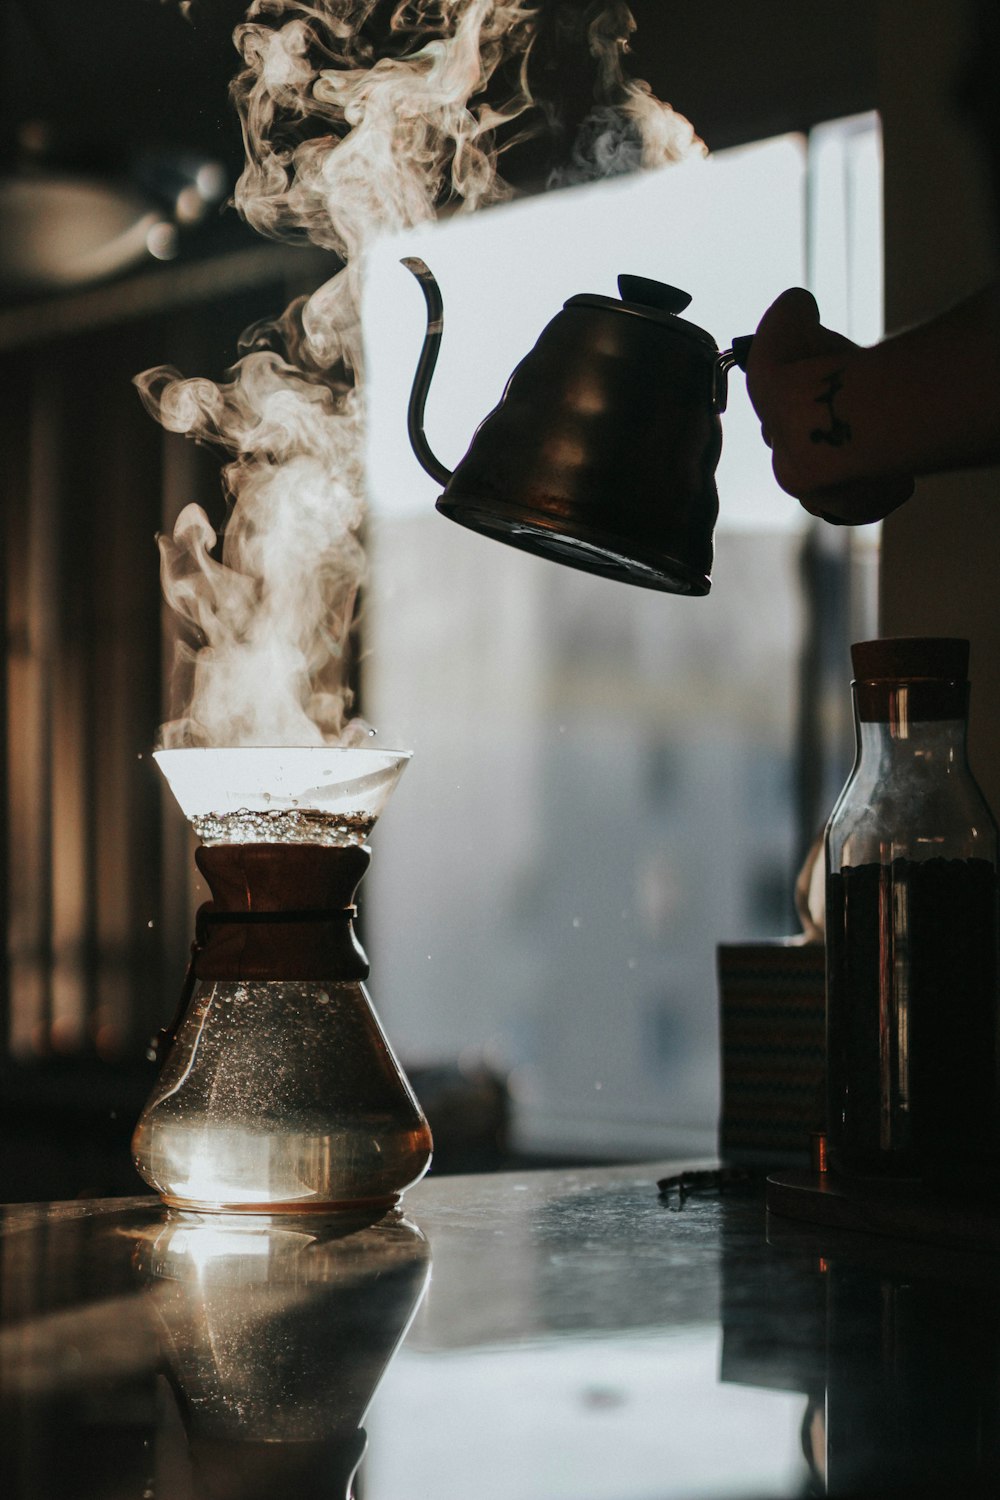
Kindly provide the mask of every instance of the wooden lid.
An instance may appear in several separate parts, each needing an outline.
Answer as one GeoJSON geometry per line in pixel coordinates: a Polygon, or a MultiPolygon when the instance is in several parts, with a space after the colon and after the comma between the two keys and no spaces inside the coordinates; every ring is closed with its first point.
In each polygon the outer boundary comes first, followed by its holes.
{"type": "Polygon", "coordinates": [[[969,643],[967,639],[944,637],[899,637],[858,642],[850,646],[855,679],[861,681],[908,681],[924,679],[963,681],[968,677],[969,643]]]}

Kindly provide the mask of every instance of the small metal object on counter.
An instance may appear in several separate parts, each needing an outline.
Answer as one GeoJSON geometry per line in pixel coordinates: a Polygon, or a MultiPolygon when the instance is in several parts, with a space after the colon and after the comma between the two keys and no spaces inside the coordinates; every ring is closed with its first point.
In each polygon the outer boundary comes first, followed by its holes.
{"type": "Polygon", "coordinates": [[[660,1196],[670,1205],[672,1195],[676,1195],[676,1209],[682,1209],[689,1197],[696,1196],[716,1196],[735,1191],[745,1191],[757,1185],[760,1180],[758,1175],[748,1169],[732,1167],[688,1170],[658,1180],[657,1185],[660,1196]]]}

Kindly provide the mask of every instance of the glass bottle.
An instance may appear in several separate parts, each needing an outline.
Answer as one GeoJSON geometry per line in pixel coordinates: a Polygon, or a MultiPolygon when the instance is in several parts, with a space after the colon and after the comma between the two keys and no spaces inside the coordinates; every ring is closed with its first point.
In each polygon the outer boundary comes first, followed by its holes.
{"type": "Polygon", "coordinates": [[[156,758],[202,839],[195,858],[213,896],[199,911],[186,989],[154,1089],[133,1134],[133,1155],[139,1173],[171,1206],[206,1211],[266,1213],[343,1210],[390,1204],[426,1171],[432,1150],[429,1127],[375,1014],[364,984],[369,965],[352,929],[355,890],[371,859],[365,840],[407,759],[391,753],[350,749],[273,751],[192,749],[160,752],[156,758]]]}
{"type": "Polygon", "coordinates": [[[969,642],[945,637],[863,641],[852,646],[857,754],[853,771],[831,816],[826,833],[828,1133],[831,1168],[846,1175],[907,1179],[960,1176],[976,1182],[997,1174],[997,827],[969,768],[966,753],[969,642]]]}

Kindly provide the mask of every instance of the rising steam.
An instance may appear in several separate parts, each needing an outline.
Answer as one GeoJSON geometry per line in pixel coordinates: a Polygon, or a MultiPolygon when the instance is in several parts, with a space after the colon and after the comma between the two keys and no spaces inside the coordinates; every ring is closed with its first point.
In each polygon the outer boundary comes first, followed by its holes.
{"type": "MultiPolygon", "coordinates": [[[[253,329],[228,384],[185,378],[162,366],[136,378],[144,403],[168,429],[220,445],[231,456],[223,477],[232,506],[217,560],[215,532],[199,506],[185,507],[171,537],[160,537],[161,573],[166,598],[184,625],[177,684],[186,695],[185,712],[161,730],[163,746],[351,744],[369,732],[349,716],[348,650],[355,605],[366,567],[359,534],[364,512],[363,376],[359,313],[363,251],[377,234],[408,229],[432,218],[442,203],[465,212],[511,195],[497,168],[498,134],[539,116],[526,80],[541,9],[527,0],[399,0],[391,16],[388,45],[376,53],[365,32],[379,0],[256,0],[234,37],[245,64],[232,89],[243,127],[246,162],[234,199],[243,218],[267,236],[309,240],[338,254],[344,268],[308,299],[297,302],[270,330],[253,329]],[[502,68],[513,75],[505,103],[488,102],[486,88],[502,68]]],[[[597,5],[588,9],[588,45],[597,65],[596,104],[579,131],[568,165],[551,179],[558,186],[672,161],[703,147],[686,121],[624,74],[622,60],[634,23],[625,4],[597,5]]]]}
{"type": "Polygon", "coordinates": [[[588,47],[598,69],[595,104],[579,126],[568,160],[549,174],[548,187],[571,186],[646,169],[657,168],[707,152],[688,119],[655,97],[646,81],[627,78],[623,62],[637,25],[626,3],[622,0],[598,8],[587,28],[588,47]]]}

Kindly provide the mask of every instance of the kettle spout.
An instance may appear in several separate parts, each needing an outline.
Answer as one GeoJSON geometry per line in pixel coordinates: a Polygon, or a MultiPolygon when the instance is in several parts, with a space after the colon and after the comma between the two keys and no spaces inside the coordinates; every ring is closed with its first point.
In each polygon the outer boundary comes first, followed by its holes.
{"type": "Polygon", "coordinates": [[[427,310],[427,328],[409,399],[408,412],[408,434],[413,451],[424,470],[442,486],[447,486],[453,473],[445,467],[431,450],[424,431],[424,416],[426,400],[437,359],[443,328],[443,301],[439,286],[427,265],[418,257],[407,257],[400,262],[417,278],[423,293],[427,310]]]}

